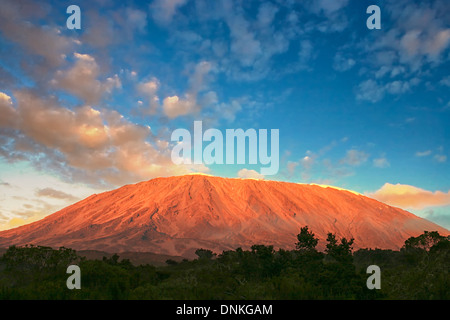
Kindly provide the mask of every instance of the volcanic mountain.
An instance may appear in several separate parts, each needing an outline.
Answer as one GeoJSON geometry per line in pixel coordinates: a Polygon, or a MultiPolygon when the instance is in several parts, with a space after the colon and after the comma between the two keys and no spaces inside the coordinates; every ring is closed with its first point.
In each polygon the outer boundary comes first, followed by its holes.
{"type": "Polygon", "coordinates": [[[0,232],[0,247],[31,244],[55,247],[64,246],[79,250],[99,250],[109,252],[149,252],[190,257],[197,248],[207,248],[219,253],[241,247],[245,249],[254,244],[272,245],[276,248],[293,249],[301,227],[308,226],[319,239],[319,248],[324,248],[327,232],[333,232],[338,237],[355,238],[355,248],[399,249],[408,237],[420,235],[425,231],[437,231],[443,235],[448,235],[449,231],[437,225],[398,208],[392,207],[362,195],[332,187],[263,180],[223,178],[203,175],[186,175],[166,178],[157,178],[91,196],[31,224],[0,232]]]}

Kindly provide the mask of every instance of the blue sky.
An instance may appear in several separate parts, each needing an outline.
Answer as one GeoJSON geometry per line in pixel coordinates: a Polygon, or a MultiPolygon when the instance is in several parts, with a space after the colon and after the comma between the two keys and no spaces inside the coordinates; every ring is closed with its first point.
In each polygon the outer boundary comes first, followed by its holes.
{"type": "Polygon", "coordinates": [[[450,6],[447,1],[379,1],[331,0],[301,1],[163,0],[122,2],[103,0],[79,1],[8,1],[2,1],[0,16],[0,228],[4,229],[38,219],[92,193],[156,177],[198,172],[227,177],[248,177],[336,186],[353,190],[410,211],[450,228],[449,123],[450,115],[450,6]],[[177,128],[192,129],[194,120],[202,120],[205,128],[280,129],[280,168],[277,175],[262,177],[255,165],[174,165],[169,155],[174,145],[169,136],[177,128]],[[81,8],[81,30],[68,30],[66,8],[73,3],[81,8]],[[366,7],[377,4],[381,11],[381,30],[368,30],[366,7]]]}

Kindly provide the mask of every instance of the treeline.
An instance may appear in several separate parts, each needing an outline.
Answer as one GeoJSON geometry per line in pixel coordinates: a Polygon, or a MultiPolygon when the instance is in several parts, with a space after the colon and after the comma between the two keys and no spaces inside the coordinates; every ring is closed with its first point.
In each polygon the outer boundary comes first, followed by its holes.
{"type": "Polygon", "coordinates": [[[218,255],[206,249],[196,250],[197,259],[178,262],[169,259],[166,266],[135,265],[117,255],[101,260],[88,260],[69,248],[54,249],[40,246],[10,247],[0,259],[0,299],[207,299],[239,299],[284,299],[449,299],[450,280],[448,275],[450,240],[436,232],[424,232],[421,236],[408,238],[400,251],[361,249],[353,252],[354,239],[338,238],[329,232],[325,252],[316,250],[318,240],[307,227],[303,227],[298,235],[295,250],[274,250],[272,246],[255,245],[249,250],[240,249],[225,251],[218,255]],[[81,271],[81,289],[68,290],[66,280],[70,275],[66,273],[67,265],[77,264],[81,271]],[[369,276],[366,272],[368,265],[378,265],[381,271],[381,289],[369,290],[365,284],[369,276]]]}

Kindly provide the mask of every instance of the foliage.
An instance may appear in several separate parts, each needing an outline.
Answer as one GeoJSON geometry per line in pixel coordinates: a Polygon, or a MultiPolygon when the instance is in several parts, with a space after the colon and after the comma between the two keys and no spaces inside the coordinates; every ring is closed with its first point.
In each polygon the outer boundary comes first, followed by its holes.
{"type": "Polygon", "coordinates": [[[314,237],[314,233],[309,231],[307,226],[301,228],[300,232],[297,236],[298,243],[297,241],[296,245],[296,249],[302,251],[311,251],[316,250],[316,247],[319,239],[314,237]]]}
{"type": "Polygon", "coordinates": [[[216,254],[214,253],[210,250],[201,248],[196,250],[195,253],[199,258],[200,259],[204,259],[209,260],[213,258],[216,254]]]}
{"type": "Polygon", "coordinates": [[[416,237],[411,237],[406,240],[403,248],[407,250],[410,249],[419,249],[428,250],[435,245],[442,241],[449,240],[443,236],[442,236],[436,231],[428,232],[430,231],[423,231],[425,232],[421,235],[416,237]]]}
{"type": "Polygon", "coordinates": [[[238,249],[224,251],[218,255],[207,249],[197,249],[198,259],[177,262],[168,260],[166,266],[134,265],[128,260],[120,258],[117,254],[101,260],[88,260],[80,258],[74,250],[65,248],[54,249],[40,246],[10,247],[0,260],[0,299],[211,299],[420,299],[450,299],[448,289],[450,285],[448,272],[450,241],[434,232],[426,232],[420,236],[408,239],[400,251],[373,249],[362,249],[352,252],[354,239],[338,238],[329,232],[325,252],[316,251],[318,241],[308,227],[303,227],[297,237],[296,250],[275,250],[273,246],[255,244],[248,250],[238,249]],[[81,270],[81,290],[69,290],[66,286],[66,267],[71,264],[78,264],[81,270]],[[374,264],[381,268],[381,290],[370,290],[366,287],[367,267],[374,264]]]}

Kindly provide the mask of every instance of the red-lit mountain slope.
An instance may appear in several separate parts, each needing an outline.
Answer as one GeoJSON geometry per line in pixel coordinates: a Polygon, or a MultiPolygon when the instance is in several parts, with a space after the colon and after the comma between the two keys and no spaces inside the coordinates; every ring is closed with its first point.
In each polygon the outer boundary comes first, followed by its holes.
{"type": "Polygon", "coordinates": [[[226,249],[247,248],[254,244],[271,244],[278,248],[293,248],[300,228],[306,225],[320,238],[319,247],[323,248],[328,231],[340,237],[355,238],[355,248],[371,247],[396,249],[400,248],[408,237],[420,235],[424,230],[437,231],[448,236],[449,231],[437,225],[398,208],[392,207],[367,197],[346,191],[313,185],[261,180],[224,178],[200,175],[188,175],[165,178],[158,178],[94,195],[61,210],[39,221],[13,229],[0,232],[0,247],[30,243],[55,247],[64,246],[80,250],[100,250],[109,252],[138,251],[162,254],[191,256],[196,248],[207,248],[219,253],[226,249]]]}

